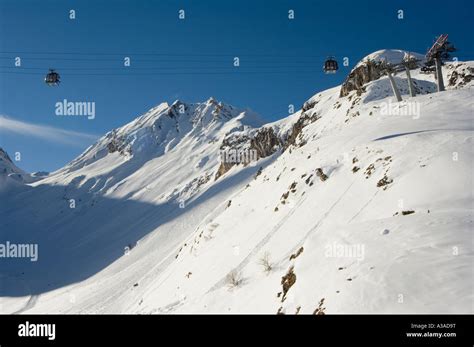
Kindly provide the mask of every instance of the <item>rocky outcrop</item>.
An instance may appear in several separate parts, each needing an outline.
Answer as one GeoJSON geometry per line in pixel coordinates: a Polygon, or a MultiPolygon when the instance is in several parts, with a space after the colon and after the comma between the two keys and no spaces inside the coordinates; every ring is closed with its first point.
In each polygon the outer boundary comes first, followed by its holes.
{"type": "Polygon", "coordinates": [[[281,142],[277,135],[274,132],[273,128],[261,128],[256,134],[250,141],[250,150],[255,150],[257,154],[257,159],[263,158],[271,155],[277,151],[280,148],[281,142]]]}
{"type": "Polygon", "coordinates": [[[312,113],[309,111],[315,106],[315,102],[310,109],[306,102],[302,109],[304,110],[306,105],[306,111],[304,111],[299,119],[294,123],[290,132],[288,136],[284,142],[284,150],[291,146],[302,146],[306,143],[302,137],[302,129],[306,126],[312,123],[321,118],[320,114],[316,112],[312,113]]]}
{"type": "Polygon", "coordinates": [[[119,152],[122,155],[127,155],[131,154],[131,149],[129,145],[128,145],[123,137],[118,136],[117,137],[115,133],[112,133],[111,139],[107,144],[107,149],[109,153],[119,152]]]}
{"type": "MultiPolygon", "coordinates": [[[[234,134],[224,139],[220,148],[221,152],[229,151],[242,152],[249,151],[255,153],[254,160],[256,160],[270,156],[279,150],[285,150],[292,146],[300,147],[306,143],[302,136],[302,132],[303,128],[321,118],[320,114],[314,111],[314,108],[318,102],[316,99],[312,101],[308,101],[303,105],[301,115],[286,134],[277,133],[272,127],[263,127],[257,130],[251,135],[234,134]]],[[[238,161],[238,162],[222,160],[221,156],[221,161],[218,169],[215,175],[216,180],[227,172],[235,165],[240,164],[247,165],[251,161],[238,161]]]]}
{"type": "Polygon", "coordinates": [[[341,87],[340,98],[346,96],[352,91],[356,89],[359,95],[364,91],[363,86],[367,83],[371,81],[379,79],[382,75],[382,63],[369,60],[360,64],[360,65],[353,69],[344,82],[341,87]]]}
{"type": "Polygon", "coordinates": [[[230,163],[223,161],[221,161],[218,169],[215,175],[215,180],[216,180],[227,172],[235,165],[234,163],[230,163]]]}
{"type": "Polygon", "coordinates": [[[220,148],[221,154],[231,152],[239,154],[243,154],[240,160],[222,160],[222,154],[220,165],[216,173],[215,178],[216,180],[227,172],[235,165],[241,164],[248,165],[252,160],[256,160],[270,156],[282,147],[282,143],[281,140],[271,127],[265,127],[258,129],[252,136],[242,135],[233,135],[225,138],[220,148]],[[244,155],[248,153],[252,155],[244,155]]]}
{"type": "Polygon", "coordinates": [[[358,95],[364,92],[364,85],[372,81],[379,79],[383,74],[383,68],[386,64],[397,65],[405,61],[408,65],[409,69],[414,69],[421,66],[421,64],[425,61],[425,57],[421,54],[394,49],[384,49],[370,54],[361,60],[350,73],[342,85],[340,92],[340,97],[347,96],[352,91],[356,90],[358,95]]]}
{"type": "Polygon", "coordinates": [[[178,100],[176,100],[169,108],[167,111],[167,116],[173,119],[175,119],[179,117],[179,114],[187,112],[189,110],[189,106],[186,104],[178,100]]]}
{"type": "Polygon", "coordinates": [[[448,87],[455,88],[461,88],[465,86],[474,80],[474,67],[469,66],[464,63],[463,63],[452,66],[453,70],[452,72],[448,73],[448,87]]]}

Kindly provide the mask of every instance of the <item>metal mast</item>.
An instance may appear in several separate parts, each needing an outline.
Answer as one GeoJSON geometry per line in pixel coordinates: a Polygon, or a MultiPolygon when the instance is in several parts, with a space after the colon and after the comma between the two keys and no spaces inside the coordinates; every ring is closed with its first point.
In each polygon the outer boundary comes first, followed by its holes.
{"type": "Polygon", "coordinates": [[[438,88],[438,93],[445,90],[443,78],[442,73],[442,68],[443,60],[449,59],[449,53],[455,51],[456,49],[448,40],[448,34],[443,34],[438,37],[433,45],[426,54],[427,64],[435,64],[436,69],[435,71],[438,88]]]}
{"type": "Polygon", "coordinates": [[[393,77],[393,73],[395,72],[395,67],[391,64],[390,64],[385,61],[383,61],[381,65],[382,69],[387,75],[390,81],[391,86],[394,94],[398,102],[402,102],[402,97],[393,77]]]}

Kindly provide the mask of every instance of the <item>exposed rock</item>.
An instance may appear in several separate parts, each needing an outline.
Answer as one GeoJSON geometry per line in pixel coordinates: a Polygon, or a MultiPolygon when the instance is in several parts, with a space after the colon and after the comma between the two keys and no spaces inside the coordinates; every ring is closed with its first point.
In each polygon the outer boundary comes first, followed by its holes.
{"type": "Polygon", "coordinates": [[[326,181],[328,178],[329,177],[325,174],[324,173],[321,168],[317,168],[316,170],[316,174],[320,179],[322,181],[326,181]]]}
{"type": "Polygon", "coordinates": [[[379,79],[382,75],[382,63],[369,60],[354,68],[341,86],[340,97],[346,96],[352,91],[356,89],[359,95],[364,91],[363,86],[367,83],[371,81],[379,79]]]}
{"type": "Polygon", "coordinates": [[[289,290],[294,284],[296,281],[296,274],[295,276],[293,269],[294,271],[293,265],[288,271],[286,275],[282,277],[281,282],[283,290],[282,302],[286,299],[286,295],[289,290]]]}
{"type": "Polygon", "coordinates": [[[119,152],[122,155],[131,154],[131,149],[126,142],[122,137],[118,137],[114,134],[112,137],[111,141],[107,144],[107,148],[109,153],[119,152]]]}
{"type": "MultiPolygon", "coordinates": [[[[267,157],[271,155],[281,148],[282,142],[271,127],[264,127],[257,130],[255,134],[251,137],[244,135],[235,135],[225,138],[221,146],[221,151],[233,151],[240,152],[247,151],[250,153],[255,153],[255,157],[254,160],[267,157]]],[[[247,165],[250,161],[238,162],[231,162],[221,161],[220,165],[216,173],[215,178],[217,180],[221,176],[231,169],[234,165],[241,164],[247,165]]]]}
{"type": "Polygon", "coordinates": [[[344,82],[341,87],[340,96],[341,97],[347,96],[352,91],[356,90],[357,95],[361,95],[365,91],[364,86],[367,83],[379,79],[383,74],[383,67],[386,62],[390,64],[396,64],[400,63],[404,60],[409,62],[408,68],[413,69],[419,67],[424,59],[422,55],[416,53],[401,51],[403,50],[382,50],[373,53],[363,59],[350,73],[344,82]]]}
{"type": "Polygon", "coordinates": [[[448,72],[448,86],[450,87],[457,88],[462,87],[474,80],[474,68],[468,66],[464,63],[457,65],[454,69],[450,74],[448,72]]]}
{"type": "Polygon", "coordinates": [[[393,179],[388,178],[385,174],[384,177],[377,182],[377,187],[384,187],[384,189],[386,189],[388,185],[392,183],[393,181],[393,179]]]}
{"type": "MultiPolygon", "coordinates": [[[[302,129],[306,126],[312,123],[321,118],[320,113],[314,113],[310,114],[308,111],[311,109],[307,109],[307,110],[303,112],[300,118],[294,123],[290,132],[284,143],[284,149],[286,149],[292,145],[297,146],[297,145],[301,146],[305,144],[305,142],[301,141],[298,145],[297,140],[300,136],[300,140],[302,140],[301,135],[302,133],[302,129]]],[[[306,107],[313,105],[313,108],[316,103],[311,103],[309,104],[305,103],[306,107]]]]}
{"type": "Polygon", "coordinates": [[[187,109],[189,108],[188,105],[178,100],[176,100],[169,108],[167,112],[167,116],[174,119],[178,117],[180,113],[184,113],[189,110],[187,109]]]}
{"type": "Polygon", "coordinates": [[[365,171],[366,179],[370,177],[375,170],[375,166],[373,163],[371,164],[367,167],[365,171]]]}
{"type": "Polygon", "coordinates": [[[325,313],[325,307],[323,307],[325,299],[326,298],[322,298],[319,303],[317,308],[314,310],[313,315],[324,315],[325,313]]]}
{"type": "Polygon", "coordinates": [[[274,132],[273,128],[268,128],[264,127],[264,128],[259,129],[254,137],[250,141],[250,150],[254,149],[257,151],[257,155],[258,159],[266,157],[276,152],[281,144],[281,142],[274,132]]]}
{"type": "MultiPolygon", "coordinates": [[[[250,140],[248,136],[244,135],[236,135],[234,134],[230,136],[225,138],[222,143],[220,147],[221,152],[234,150],[237,151],[246,146],[250,140]]],[[[215,175],[215,180],[216,180],[223,175],[233,167],[237,163],[225,161],[221,160],[220,165],[215,175]]]]}
{"type": "Polygon", "coordinates": [[[289,259],[290,261],[296,259],[304,250],[303,246],[302,248],[301,246],[296,253],[291,254],[291,255],[289,259]]]}
{"type": "MultiPolygon", "coordinates": [[[[302,113],[299,119],[293,124],[291,129],[285,134],[279,134],[275,132],[274,128],[270,127],[263,127],[259,129],[251,135],[234,134],[225,138],[220,148],[222,152],[232,150],[238,151],[247,150],[256,152],[256,160],[270,156],[280,149],[285,150],[292,146],[303,146],[306,142],[302,137],[302,129],[306,126],[321,118],[321,115],[317,112],[311,111],[319,101],[307,101],[302,108],[302,113]]],[[[227,162],[221,161],[220,165],[215,176],[216,180],[227,172],[235,165],[241,163],[227,162]]],[[[246,161],[244,165],[249,164],[246,161]]]]}
{"type": "Polygon", "coordinates": [[[235,164],[221,161],[220,165],[215,175],[215,180],[216,180],[221,176],[223,175],[232,168],[235,164]]]}
{"type": "Polygon", "coordinates": [[[302,109],[302,113],[304,113],[309,110],[315,107],[315,105],[319,102],[317,101],[307,101],[303,104],[302,109]]]}

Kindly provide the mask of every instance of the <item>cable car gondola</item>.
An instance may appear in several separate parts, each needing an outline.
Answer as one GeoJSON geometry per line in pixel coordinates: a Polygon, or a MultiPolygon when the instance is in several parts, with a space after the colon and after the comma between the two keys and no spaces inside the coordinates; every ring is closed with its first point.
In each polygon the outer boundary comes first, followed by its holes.
{"type": "Polygon", "coordinates": [[[335,58],[333,57],[328,57],[325,62],[323,68],[323,69],[326,74],[333,74],[337,72],[338,68],[338,64],[335,58]]]}
{"type": "Polygon", "coordinates": [[[60,81],[60,75],[52,69],[51,68],[45,77],[45,83],[50,86],[55,86],[59,85],[60,81]]]}

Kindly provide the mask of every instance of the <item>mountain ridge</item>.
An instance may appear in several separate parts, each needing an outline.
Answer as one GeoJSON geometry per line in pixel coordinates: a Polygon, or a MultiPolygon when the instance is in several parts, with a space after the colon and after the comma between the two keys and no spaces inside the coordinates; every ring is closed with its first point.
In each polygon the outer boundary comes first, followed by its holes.
{"type": "Polygon", "coordinates": [[[472,120],[468,114],[472,107],[472,62],[447,63],[443,68],[448,90],[434,95],[434,78],[416,68],[411,72],[420,94],[410,99],[403,72],[395,78],[404,99],[395,109],[382,110],[394,101],[386,76],[381,76],[340,97],[342,85],[315,94],[292,116],[267,124],[254,124],[251,115],[226,106],[221,119],[214,119],[212,112],[216,107],[213,101],[200,102],[195,125],[188,121],[196,108],[187,104],[189,113],[178,113],[183,102],[163,103],[114,132],[109,132],[70,164],[41,180],[19,187],[8,197],[9,211],[0,212],[1,238],[39,243],[39,264],[18,263],[2,270],[1,312],[58,312],[69,313],[126,312],[143,313],[198,312],[313,313],[317,310],[328,313],[407,312],[468,312],[472,298],[472,247],[469,242],[472,213],[467,207],[472,201],[472,120]],[[256,150],[256,161],[222,163],[221,152],[256,150]],[[413,104],[419,105],[419,114],[394,113],[413,104]],[[56,274],[47,279],[40,277],[44,271],[56,274]],[[31,297],[36,297],[34,306],[26,305],[31,297]],[[261,265],[265,258],[270,271],[261,265]]]}

